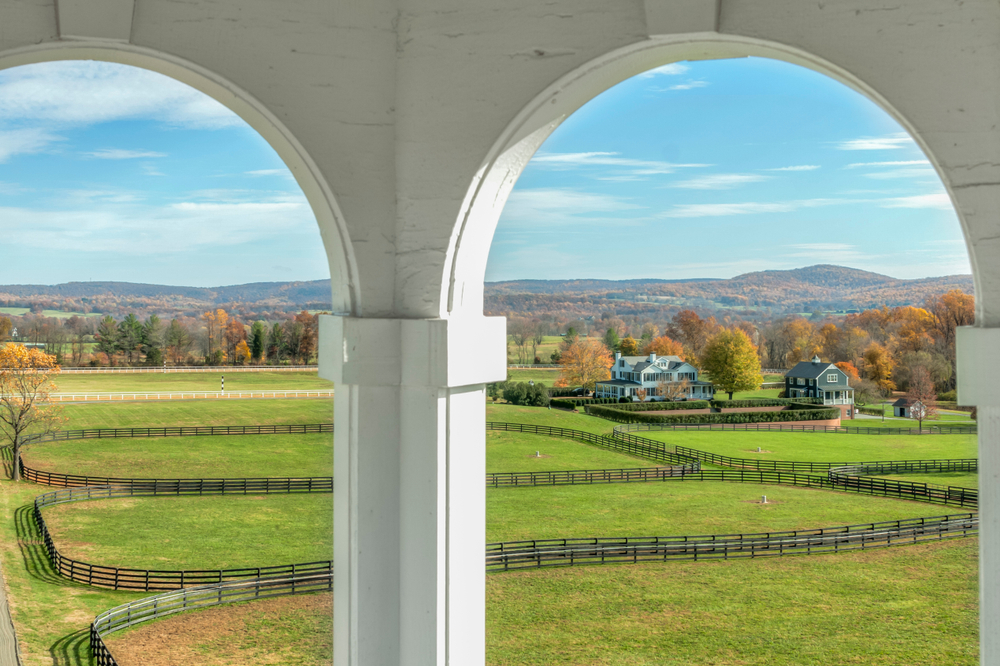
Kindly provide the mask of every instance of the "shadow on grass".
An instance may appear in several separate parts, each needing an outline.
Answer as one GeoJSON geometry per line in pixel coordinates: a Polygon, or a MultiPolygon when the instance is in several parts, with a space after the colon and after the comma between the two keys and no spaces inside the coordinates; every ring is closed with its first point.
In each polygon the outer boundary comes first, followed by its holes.
{"type": "Polygon", "coordinates": [[[47,583],[68,587],[86,587],[85,585],[71,581],[59,575],[52,566],[48,558],[40,531],[33,513],[33,505],[24,505],[17,508],[14,513],[15,527],[18,543],[24,562],[26,570],[30,576],[47,583]]]}
{"type": "Polygon", "coordinates": [[[89,627],[68,635],[58,640],[51,646],[50,651],[54,666],[91,666],[93,661],[89,641],[89,627]]]}

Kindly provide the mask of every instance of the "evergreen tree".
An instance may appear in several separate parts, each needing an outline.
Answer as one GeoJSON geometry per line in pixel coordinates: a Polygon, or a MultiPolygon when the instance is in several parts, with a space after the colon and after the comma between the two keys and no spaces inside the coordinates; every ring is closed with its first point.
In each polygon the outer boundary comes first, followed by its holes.
{"type": "Polygon", "coordinates": [[[256,321],[251,325],[250,338],[250,349],[252,362],[256,363],[260,362],[265,352],[267,332],[263,321],[256,321]]]}

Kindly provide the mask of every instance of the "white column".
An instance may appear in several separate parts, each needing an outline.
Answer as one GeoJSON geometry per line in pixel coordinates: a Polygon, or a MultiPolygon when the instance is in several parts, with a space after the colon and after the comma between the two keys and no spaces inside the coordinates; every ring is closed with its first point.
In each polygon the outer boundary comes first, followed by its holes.
{"type": "Polygon", "coordinates": [[[957,330],[957,356],[958,404],[977,406],[978,442],[979,514],[980,524],[979,541],[980,545],[979,574],[980,596],[980,662],[982,666],[1000,665],[1000,392],[996,387],[996,378],[1000,372],[1000,328],[984,328],[964,327],[957,330]]]}
{"type": "Polygon", "coordinates": [[[502,380],[506,374],[504,319],[478,317],[465,320],[370,319],[326,316],[321,321],[321,375],[335,382],[334,605],[334,663],[338,666],[460,666],[483,664],[485,659],[485,397],[484,382],[502,380]]]}

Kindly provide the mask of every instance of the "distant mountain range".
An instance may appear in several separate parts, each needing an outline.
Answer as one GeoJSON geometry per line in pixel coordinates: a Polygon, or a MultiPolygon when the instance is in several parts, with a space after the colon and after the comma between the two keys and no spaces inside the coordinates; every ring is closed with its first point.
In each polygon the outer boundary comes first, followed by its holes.
{"type": "Polygon", "coordinates": [[[972,275],[959,275],[909,280],[895,278],[868,271],[832,265],[817,265],[793,270],[776,270],[748,273],[728,279],[646,280],[527,280],[487,283],[485,301],[487,314],[528,316],[551,315],[559,319],[593,316],[612,309],[618,315],[660,316],[679,308],[710,310],[733,310],[764,314],[771,313],[859,310],[874,307],[921,304],[928,296],[956,289],[973,293],[972,275]]]}
{"type": "MultiPolygon", "coordinates": [[[[485,312],[492,315],[547,316],[562,320],[599,316],[611,310],[618,315],[640,315],[663,318],[682,308],[744,312],[748,314],[775,314],[798,312],[859,310],[873,307],[920,304],[929,296],[955,289],[973,293],[972,276],[964,275],[905,280],[857,269],[830,265],[818,265],[799,269],[753,272],[726,279],[659,280],[655,279],[613,280],[580,279],[572,280],[525,280],[485,283],[485,312]]],[[[270,319],[302,310],[323,310],[331,308],[329,281],[325,280],[298,282],[267,282],[208,288],[171,286],[120,282],[73,282],[56,285],[0,285],[0,306],[124,316],[128,311],[144,317],[154,313],[161,317],[198,316],[207,309],[221,307],[247,317],[270,319]]]]}

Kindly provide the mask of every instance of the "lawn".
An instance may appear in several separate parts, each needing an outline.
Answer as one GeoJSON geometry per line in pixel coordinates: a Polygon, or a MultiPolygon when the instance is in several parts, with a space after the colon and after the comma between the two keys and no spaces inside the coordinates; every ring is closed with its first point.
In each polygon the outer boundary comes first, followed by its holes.
{"type": "Polygon", "coordinates": [[[886,478],[938,485],[955,486],[976,489],[978,489],[978,474],[974,472],[943,472],[939,473],[930,473],[924,474],[906,473],[898,475],[877,475],[881,478],[886,478]]]}
{"type": "Polygon", "coordinates": [[[89,501],[58,505],[44,510],[44,516],[57,547],[66,556],[95,564],[124,567],[173,570],[253,567],[330,560],[332,551],[333,505],[331,494],[293,494],[132,498],[89,501]]]}
{"type": "Polygon", "coordinates": [[[226,391],[257,391],[277,389],[322,390],[333,389],[333,383],[320,378],[316,371],[289,372],[226,372],[217,373],[155,373],[61,374],[54,379],[60,393],[154,392],[216,391],[220,389],[222,375],[226,375],[226,391]]]}
{"type": "Polygon", "coordinates": [[[28,466],[45,471],[79,475],[127,478],[195,478],[292,477],[332,476],[333,442],[331,433],[315,434],[251,435],[203,437],[133,438],[49,442],[32,445],[26,449],[23,458],[28,466]]]}
{"type": "MultiPolygon", "coordinates": [[[[780,389],[760,389],[753,391],[734,392],[733,399],[740,400],[756,398],[779,398],[780,389]]],[[[717,387],[714,399],[722,401],[728,400],[728,394],[717,387]]]]}
{"type": "MultiPolygon", "coordinates": [[[[42,310],[41,315],[45,317],[63,319],[70,319],[72,316],[98,318],[104,316],[100,313],[90,313],[70,312],[54,310],[42,310]]],[[[0,307],[0,315],[17,316],[22,316],[30,312],[30,308],[16,307],[0,307]]]]}
{"type": "Polygon", "coordinates": [[[520,472],[593,469],[651,467],[656,465],[647,459],[634,457],[597,446],[566,439],[523,433],[496,431],[487,431],[487,472],[520,472]]]}
{"type": "Polygon", "coordinates": [[[255,399],[253,400],[152,402],[130,403],[68,404],[61,407],[63,415],[67,420],[61,429],[144,427],[230,425],[329,423],[333,421],[333,399],[288,400],[284,399],[255,399]]]}
{"type": "Polygon", "coordinates": [[[508,376],[510,381],[519,382],[524,382],[533,381],[537,384],[543,384],[548,387],[552,387],[558,379],[561,372],[557,369],[552,370],[546,369],[508,369],[508,376]]]}
{"type": "Polygon", "coordinates": [[[585,414],[582,410],[578,412],[572,412],[567,410],[517,406],[506,404],[500,404],[486,403],[486,420],[490,421],[553,426],[596,433],[610,433],[615,424],[607,420],[585,414]]]}
{"type": "Polygon", "coordinates": [[[673,445],[678,445],[723,455],[750,459],[846,462],[889,460],[959,458],[977,458],[977,435],[891,435],[795,432],[698,431],[641,431],[636,434],[673,445]],[[763,450],[759,453],[755,450],[759,447],[763,450]]]}
{"type": "Polygon", "coordinates": [[[497,574],[487,576],[487,662],[492,666],[547,666],[553,664],[619,666],[808,666],[947,664],[951,666],[978,665],[977,539],[957,541],[853,553],[791,558],[586,567],[497,574]]]}
{"type": "Polygon", "coordinates": [[[815,489],[755,484],[671,480],[662,482],[490,489],[487,493],[487,542],[529,539],[610,536],[650,536],[727,534],[787,530],[864,523],[943,514],[949,510],[939,506],[908,501],[815,489]],[[759,504],[762,494],[767,496],[768,504],[759,504]]]}

